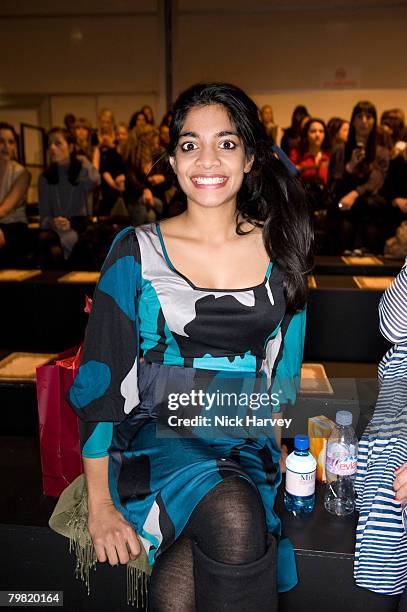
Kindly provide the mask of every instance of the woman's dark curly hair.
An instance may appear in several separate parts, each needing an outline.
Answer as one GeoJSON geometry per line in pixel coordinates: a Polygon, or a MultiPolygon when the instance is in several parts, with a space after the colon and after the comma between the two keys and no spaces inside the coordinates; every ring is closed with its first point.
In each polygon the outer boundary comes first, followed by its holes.
{"type": "MultiPolygon", "coordinates": [[[[255,226],[263,228],[263,241],[269,257],[285,271],[285,292],[287,308],[290,312],[295,312],[304,307],[308,292],[307,274],[312,270],[313,229],[306,194],[298,178],[290,176],[285,166],[273,152],[263,125],[259,118],[258,109],[254,101],[239,88],[233,85],[224,83],[198,83],[180,94],[173,108],[174,116],[170,126],[170,136],[169,155],[174,156],[178,142],[187,114],[192,108],[213,105],[220,105],[224,106],[244,145],[246,158],[254,157],[252,168],[244,177],[242,185],[237,195],[237,210],[242,218],[255,226]]],[[[241,229],[242,223],[237,222],[236,230],[238,234],[246,233],[241,229]]]]}
{"type": "MultiPolygon", "coordinates": [[[[81,162],[77,159],[75,150],[73,147],[70,156],[70,164],[68,170],[68,180],[73,185],[78,185],[78,177],[82,167],[81,162]]],[[[44,171],[43,175],[49,184],[59,184],[58,164],[52,161],[44,171]]],[[[68,144],[69,145],[75,145],[75,140],[72,134],[64,128],[54,127],[47,134],[47,142],[49,142],[50,137],[54,134],[61,134],[68,144]]]]}

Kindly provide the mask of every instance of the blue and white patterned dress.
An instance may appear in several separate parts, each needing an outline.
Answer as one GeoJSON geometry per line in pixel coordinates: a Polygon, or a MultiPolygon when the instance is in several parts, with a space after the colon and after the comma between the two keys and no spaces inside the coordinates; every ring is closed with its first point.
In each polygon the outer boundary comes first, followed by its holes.
{"type": "Polygon", "coordinates": [[[383,295],[379,305],[380,329],[384,337],[395,345],[386,353],[379,366],[380,391],[373,418],[363,435],[359,445],[358,465],[356,482],[357,506],[360,513],[356,537],[354,576],[358,585],[379,593],[393,595],[402,593],[407,583],[407,536],[403,527],[400,502],[396,501],[393,487],[394,471],[407,461],[407,258],[404,266],[395,280],[383,295]]]}
{"type": "MultiPolygon", "coordinates": [[[[82,453],[85,458],[109,456],[109,485],[112,498],[117,508],[134,527],[145,548],[150,564],[179,537],[195,507],[208,492],[225,478],[235,475],[248,479],[259,490],[265,510],[268,530],[279,539],[278,556],[278,585],[280,592],[292,588],[297,582],[294,553],[289,541],[281,537],[281,523],[274,510],[276,492],[281,480],[279,464],[280,450],[271,431],[249,436],[243,428],[234,430],[231,436],[216,437],[203,435],[203,428],[191,428],[189,435],[163,436],[157,434],[159,411],[168,408],[168,389],[175,388],[187,391],[202,384],[201,375],[206,373],[208,385],[232,379],[240,380],[252,390],[260,384],[268,390],[278,389],[281,406],[294,402],[299,387],[305,330],[305,310],[294,314],[287,314],[283,288],[284,275],[279,267],[270,261],[262,284],[247,289],[219,290],[197,287],[174,268],[168,256],[158,223],[135,228],[127,228],[116,237],[105,263],[95,293],[84,345],[81,365],[68,399],[82,421],[82,453]],[[139,346],[143,357],[141,365],[138,357],[139,346]]],[[[235,414],[241,408],[233,406],[235,414]]]]}

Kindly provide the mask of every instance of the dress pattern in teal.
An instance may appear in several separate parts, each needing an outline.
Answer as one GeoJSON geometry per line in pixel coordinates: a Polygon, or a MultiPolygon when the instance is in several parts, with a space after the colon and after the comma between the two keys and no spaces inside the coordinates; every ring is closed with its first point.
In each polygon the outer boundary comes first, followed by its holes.
{"type": "MultiPolygon", "coordinates": [[[[109,487],[114,503],[136,530],[146,551],[150,564],[179,537],[195,507],[208,492],[225,478],[236,475],[246,479],[258,489],[264,506],[268,530],[278,538],[278,587],[280,592],[291,589],[297,582],[294,553],[289,541],[281,537],[281,523],[274,510],[275,497],[281,478],[279,465],[280,451],[270,427],[254,429],[243,426],[219,430],[219,436],[201,426],[192,426],[175,435],[170,427],[163,433],[163,415],[169,415],[168,392],[220,388],[275,392],[279,397],[279,406],[263,408],[255,414],[269,416],[295,401],[299,386],[305,329],[305,310],[294,314],[287,313],[283,287],[284,275],[279,266],[270,261],[262,283],[246,289],[224,290],[198,287],[174,268],[168,256],[159,225],[154,223],[136,228],[127,228],[117,235],[106,260],[94,296],[79,372],[69,393],[69,401],[81,419],[82,455],[89,458],[109,455],[109,487]]],[[[229,416],[246,414],[250,408],[236,405],[229,409],[229,416]]],[[[196,409],[188,405],[181,414],[197,415],[196,409]]]]}

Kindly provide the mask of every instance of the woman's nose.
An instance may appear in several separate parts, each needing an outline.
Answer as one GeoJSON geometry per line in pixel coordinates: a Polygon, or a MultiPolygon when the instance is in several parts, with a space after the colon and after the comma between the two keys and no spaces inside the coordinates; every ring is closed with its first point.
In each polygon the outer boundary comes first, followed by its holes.
{"type": "Polygon", "coordinates": [[[205,168],[209,168],[220,165],[220,161],[217,154],[217,150],[212,147],[203,147],[200,149],[200,153],[197,160],[197,164],[205,168]]]}

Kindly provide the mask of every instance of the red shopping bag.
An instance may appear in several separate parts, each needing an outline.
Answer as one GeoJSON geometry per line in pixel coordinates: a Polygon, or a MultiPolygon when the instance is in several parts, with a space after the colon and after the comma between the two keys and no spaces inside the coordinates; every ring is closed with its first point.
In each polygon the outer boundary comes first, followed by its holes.
{"type": "Polygon", "coordinates": [[[78,351],[70,350],[60,355],[56,361],[37,368],[36,372],[40,446],[43,482],[43,494],[51,496],[58,496],[83,470],[79,437],[79,424],[78,417],[67,402],[66,397],[79,368],[81,347],[78,351]]]}
{"type": "MultiPolygon", "coordinates": [[[[71,349],[63,353],[53,362],[37,368],[36,373],[38,413],[39,417],[40,450],[43,480],[43,494],[51,496],[57,496],[83,471],[79,435],[79,419],[67,401],[66,397],[80,366],[82,346],[77,349],[71,349]]],[[[86,296],[86,303],[85,312],[90,312],[91,300],[86,296]]]]}

